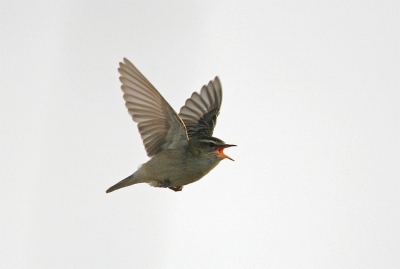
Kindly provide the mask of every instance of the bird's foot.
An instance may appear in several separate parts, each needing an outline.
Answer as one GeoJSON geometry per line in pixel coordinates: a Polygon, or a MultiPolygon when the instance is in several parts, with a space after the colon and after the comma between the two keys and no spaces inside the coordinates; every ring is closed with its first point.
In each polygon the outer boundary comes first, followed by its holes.
{"type": "Polygon", "coordinates": [[[157,187],[161,187],[165,188],[169,186],[170,184],[170,182],[167,178],[166,180],[160,181],[158,181],[158,183],[157,187]]]}
{"type": "Polygon", "coordinates": [[[184,186],[176,186],[172,187],[167,187],[170,189],[176,191],[174,192],[182,191],[183,187],[184,186]]]}

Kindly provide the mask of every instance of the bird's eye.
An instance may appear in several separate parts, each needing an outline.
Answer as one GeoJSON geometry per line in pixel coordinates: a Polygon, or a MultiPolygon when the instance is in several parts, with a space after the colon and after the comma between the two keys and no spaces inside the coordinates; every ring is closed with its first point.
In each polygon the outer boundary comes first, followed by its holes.
{"type": "Polygon", "coordinates": [[[209,147],[214,147],[216,145],[214,143],[210,142],[208,144],[209,147]]]}

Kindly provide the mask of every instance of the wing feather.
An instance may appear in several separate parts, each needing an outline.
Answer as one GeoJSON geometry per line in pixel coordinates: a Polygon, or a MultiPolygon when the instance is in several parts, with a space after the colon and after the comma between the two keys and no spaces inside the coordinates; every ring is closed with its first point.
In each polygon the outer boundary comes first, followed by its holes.
{"type": "Polygon", "coordinates": [[[220,81],[218,77],[215,77],[214,81],[210,81],[208,85],[204,85],[199,93],[195,92],[192,95],[186,102],[184,106],[180,110],[179,115],[185,124],[189,138],[204,136],[211,136],[215,127],[217,118],[219,114],[222,101],[222,89],[220,81]]]}
{"type": "Polygon", "coordinates": [[[168,148],[176,148],[188,146],[188,137],[185,125],[177,114],[168,103],[155,88],[130,61],[125,58],[121,63],[118,70],[121,75],[120,80],[122,84],[121,88],[124,93],[123,97],[129,113],[134,121],[138,123],[138,129],[141,136],[148,156],[151,157],[159,152],[168,148]]]}

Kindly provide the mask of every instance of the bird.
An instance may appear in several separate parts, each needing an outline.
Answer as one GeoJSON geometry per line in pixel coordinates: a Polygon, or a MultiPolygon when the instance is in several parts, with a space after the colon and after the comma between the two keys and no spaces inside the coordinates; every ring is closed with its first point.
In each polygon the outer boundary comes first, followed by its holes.
{"type": "Polygon", "coordinates": [[[212,136],[220,111],[222,99],[222,89],[220,80],[217,76],[206,85],[202,87],[200,93],[194,92],[177,114],[169,104],[150,82],[145,77],[128,59],[124,58],[119,65],[120,80],[126,107],[134,122],[136,122],[147,154],[150,159],[139,167],[136,172],[106,190],[109,193],[121,188],[140,183],[147,183],[153,187],[168,188],[176,192],[182,191],[183,186],[196,182],[207,174],[219,164],[222,159],[234,160],[224,153],[224,149],[235,146],[212,136]]]}

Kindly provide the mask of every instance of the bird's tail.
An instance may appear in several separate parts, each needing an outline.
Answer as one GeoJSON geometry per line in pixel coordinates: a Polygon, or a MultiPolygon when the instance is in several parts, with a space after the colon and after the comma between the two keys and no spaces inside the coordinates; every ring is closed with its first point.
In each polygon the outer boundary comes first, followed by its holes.
{"type": "Polygon", "coordinates": [[[122,180],[108,189],[106,192],[107,193],[109,193],[118,189],[129,186],[134,184],[141,183],[143,182],[141,181],[139,181],[137,176],[135,176],[136,172],[135,173],[122,180]]]}

